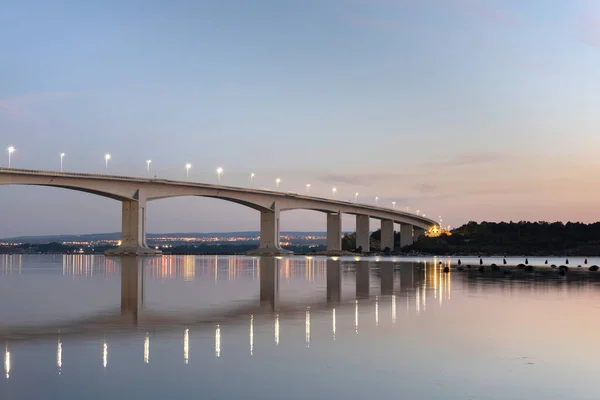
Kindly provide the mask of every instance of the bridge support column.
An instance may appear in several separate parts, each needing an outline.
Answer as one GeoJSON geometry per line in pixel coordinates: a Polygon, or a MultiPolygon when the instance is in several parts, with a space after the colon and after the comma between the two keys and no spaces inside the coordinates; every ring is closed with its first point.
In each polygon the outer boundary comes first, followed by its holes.
{"type": "Polygon", "coordinates": [[[370,275],[369,262],[365,261],[359,261],[356,266],[356,298],[360,299],[369,298],[370,292],[370,275]]]}
{"type": "Polygon", "coordinates": [[[141,315],[143,309],[144,295],[144,262],[141,258],[135,257],[121,257],[121,316],[130,319],[135,324],[137,324],[141,315]]]}
{"type": "Polygon", "coordinates": [[[273,311],[277,311],[279,299],[279,259],[272,257],[265,257],[260,259],[260,301],[261,307],[267,308],[273,311]]]}
{"type": "Polygon", "coordinates": [[[384,251],[387,247],[390,251],[394,251],[394,220],[381,220],[381,230],[380,249],[384,251]]]}
{"type": "Polygon", "coordinates": [[[260,228],[260,247],[247,253],[251,255],[287,255],[292,254],[292,252],[281,248],[280,243],[280,212],[278,206],[274,202],[272,211],[261,211],[260,228]]]}
{"type": "Polygon", "coordinates": [[[148,247],[146,241],[146,199],[140,199],[138,200],[128,200],[122,201],[122,235],[121,244],[117,249],[106,250],[106,255],[113,256],[134,255],[154,255],[161,254],[162,252],[148,247]]]}
{"type": "Polygon", "coordinates": [[[401,225],[400,238],[400,247],[402,248],[413,244],[413,226],[409,224],[402,223],[401,225]]]}
{"type": "Polygon", "coordinates": [[[328,304],[337,304],[341,302],[341,266],[339,260],[334,260],[328,259],[326,262],[326,270],[327,300],[328,304]]]}
{"type": "Polygon", "coordinates": [[[342,250],[342,228],[341,213],[337,213],[333,214],[327,214],[327,251],[336,251],[338,252],[342,250]]]}
{"type": "Polygon", "coordinates": [[[365,215],[356,215],[356,248],[362,248],[362,252],[370,252],[369,222],[369,216],[365,215]]]}
{"type": "Polygon", "coordinates": [[[425,234],[425,229],[418,227],[414,226],[416,227],[413,227],[414,235],[414,240],[418,240],[417,239],[425,234]]]}

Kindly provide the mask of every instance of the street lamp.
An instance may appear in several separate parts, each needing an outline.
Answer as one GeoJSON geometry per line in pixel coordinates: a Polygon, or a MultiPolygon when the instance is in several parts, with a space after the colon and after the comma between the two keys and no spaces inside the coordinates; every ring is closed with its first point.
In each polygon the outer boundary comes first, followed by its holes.
{"type": "Polygon", "coordinates": [[[355,199],[354,199],[355,201],[356,203],[358,198],[359,192],[356,192],[355,195],[355,199]]]}
{"type": "Polygon", "coordinates": [[[150,166],[151,160],[146,160],[147,170],[148,175],[150,172],[150,166]]]}
{"type": "Polygon", "coordinates": [[[311,184],[306,184],[307,193],[310,193],[310,190],[311,184]]]}
{"type": "Polygon", "coordinates": [[[379,197],[375,197],[375,204],[378,205],[378,203],[379,197]]]}
{"type": "Polygon", "coordinates": [[[8,168],[11,168],[11,155],[15,150],[16,149],[12,146],[11,146],[7,148],[8,154],[8,168]]]}
{"type": "Polygon", "coordinates": [[[279,188],[279,184],[281,181],[281,179],[280,178],[276,178],[275,183],[276,181],[276,186],[277,190],[279,188]]]}
{"type": "Polygon", "coordinates": [[[191,165],[192,164],[188,163],[185,165],[186,171],[186,178],[189,178],[189,171],[191,167],[191,165]]]}
{"type": "Polygon", "coordinates": [[[333,187],[332,190],[332,197],[335,197],[336,191],[337,193],[337,188],[335,187],[333,187]]]}
{"type": "Polygon", "coordinates": [[[252,182],[254,180],[255,174],[256,173],[251,173],[250,176],[250,181],[252,182]]]}
{"type": "Polygon", "coordinates": [[[223,168],[219,167],[218,167],[216,171],[218,176],[218,182],[220,185],[220,181],[221,175],[223,172],[223,168]]]}
{"type": "Polygon", "coordinates": [[[108,170],[108,160],[112,159],[110,154],[106,154],[104,158],[105,158],[105,169],[108,170]]]}
{"type": "Polygon", "coordinates": [[[420,211],[421,210],[416,210],[416,214],[419,215],[420,211]]]}
{"type": "Polygon", "coordinates": [[[62,174],[63,170],[63,159],[65,155],[65,153],[64,152],[60,154],[60,171],[62,174]]]}

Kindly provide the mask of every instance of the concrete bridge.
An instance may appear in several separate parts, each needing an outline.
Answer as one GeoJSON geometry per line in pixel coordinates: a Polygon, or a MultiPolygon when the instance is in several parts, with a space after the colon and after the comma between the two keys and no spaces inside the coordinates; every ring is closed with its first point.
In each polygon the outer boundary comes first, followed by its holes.
{"type": "Polygon", "coordinates": [[[356,215],[356,246],[369,252],[370,218],[381,220],[381,249],[394,249],[394,224],[398,223],[400,227],[401,247],[412,244],[415,239],[437,224],[434,220],[399,210],[325,198],[283,192],[162,179],[152,179],[135,177],[41,171],[0,168],[0,185],[30,185],[56,187],[90,193],[122,202],[122,238],[120,247],[107,252],[108,255],[149,255],[160,254],[160,251],[149,248],[146,241],[146,204],[150,201],[183,196],[195,196],[216,198],[244,205],[260,212],[260,246],[251,253],[261,255],[281,255],[291,253],[280,247],[280,211],[305,209],[327,213],[327,251],[341,251],[342,225],[341,214],[356,215]]]}

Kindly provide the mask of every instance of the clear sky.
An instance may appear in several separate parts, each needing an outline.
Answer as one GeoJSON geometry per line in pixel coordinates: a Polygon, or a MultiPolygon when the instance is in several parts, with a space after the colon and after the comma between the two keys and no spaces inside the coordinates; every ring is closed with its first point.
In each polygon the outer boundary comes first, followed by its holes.
{"type": "MultiPolygon", "coordinates": [[[[355,0],[86,1],[4,0],[0,6],[0,147],[16,146],[12,161],[15,168],[59,169],[59,153],[65,152],[64,171],[104,172],[104,153],[112,154],[108,169],[113,174],[145,175],[145,159],[152,159],[152,173],[165,178],[185,178],[185,163],[192,163],[191,179],[215,183],[217,166],[224,167],[223,184],[248,185],[250,172],[256,173],[256,187],[275,188],[274,178],[281,177],[281,190],[301,192],[309,182],[314,194],[329,195],[336,185],[340,197],[350,199],[359,191],[361,201],[408,206],[454,226],[470,220],[564,220],[596,221],[600,215],[600,2],[581,0],[355,0]]],[[[0,236],[116,231],[120,230],[120,205],[112,200],[55,188],[0,187],[0,236]]],[[[148,228],[150,232],[258,230],[259,213],[234,204],[203,198],[179,198],[149,204],[148,228]]],[[[283,230],[325,230],[325,216],[319,213],[297,211],[282,214],[283,230]]],[[[344,229],[354,229],[353,217],[344,218],[344,229]]],[[[0,165],[7,166],[7,151],[2,150],[0,165]]]]}

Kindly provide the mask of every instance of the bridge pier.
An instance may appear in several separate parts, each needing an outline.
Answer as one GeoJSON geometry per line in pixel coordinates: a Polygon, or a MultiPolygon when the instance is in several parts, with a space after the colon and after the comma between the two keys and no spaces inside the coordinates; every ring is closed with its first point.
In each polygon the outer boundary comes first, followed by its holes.
{"type": "Polygon", "coordinates": [[[137,324],[143,310],[144,294],[144,262],[141,258],[135,257],[121,257],[121,316],[130,319],[135,324],[137,324]]]}
{"type": "Polygon", "coordinates": [[[401,223],[400,240],[400,247],[402,248],[413,244],[413,226],[409,224],[401,223]]]}
{"type": "Polygon", "coordinates": [[[267,308],[274,312],[278,310],[279,296],[279,259],[272,257],[265,257],[260,259],[260,303],[261,307],[267,308]]]}
{"type": "Polygon", "coordinates": [[[339,260],[334,260],[328,259],[326,262],[326,274],[327,296],[327,300],[328,304],[339,304],[341,301],[341,266],[339,260]]]}
{"type": "Polygon", "coordinates": [[[356,215],[356,248],[362,248],[362,252],[366,253],[370,252],[369,219],[369,215],[356,215]]]}
{"type": "Polygon", "coordinates": [[[126,200],[122,201],[122,234],[121,245],[115,249],[108,250],[104,253],[109,256],[122,256],[129,255],[133,256],[140,255],[155,255],[162,254],[162,252],[148,247],[146,241],[146,199],[140,199],[138,200],[126,200]]]}
{"type": "Polygon", "coordinates": [[[333,213],[331,214],[327,214],[327,251],[342,251],[342,226],[341,213],[333,213]]]}
{"type": "Polygon", "coordinates": [[[417,239],[425,234],[425,229],[418,227],[414,226],[413,228],[414,236],[414,240],[418,240],[417,239]]]}
{"type": "Polygon", "coordinates": [[[281,248],[280,243],[280,210],[276,203],[274,203],[271,211],[261,211],[260,228],[260,243],[259,248],[248,252],[251,255],[288,255],[293,254],[291,251],[281,248]]]}
{"type": "Polygon", "coordinates": [[[390,251],[394,250],[394,220],[381,220],[381,230],[380,249],[384,251],[387,247],[390,251]]]}

